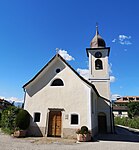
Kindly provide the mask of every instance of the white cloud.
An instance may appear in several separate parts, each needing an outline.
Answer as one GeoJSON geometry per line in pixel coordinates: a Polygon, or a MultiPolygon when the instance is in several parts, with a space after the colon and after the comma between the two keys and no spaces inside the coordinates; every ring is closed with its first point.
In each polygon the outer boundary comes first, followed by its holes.
{"type": "Polygon", "coordinates": [[[109,73],[111,74],[112,72],[112,63],[108,64],[109,73]]]}
{"type": "MultiPolygon", "coordinates": [[[[111,75],[110,76],[110,81],[111,83],[116,81],[116,80],[115,76],[111,75]]],[[[109,73],[112,74],[112,63],[111,63],[108,65],[109,69],[109,73]]]]}
{"type": "Polygon", "coordinates": [[[116,78],[114,76],[110,76],[110,81],[111,83],[116,81],[116,78]]]}
{"type": "Polygon", "coordinates": [[[66,50],[61,50],[63,49],[56,48],[56,50],[58,53],[60,55],[66,60],[68,61],[75,60],[71,55],[70,56],[66,50]]]}
{"type": "Polygon", "coordinates": [[[120,44],[125,45],[129,45],[133,44],[129,41],[125,40],[123,41],[119,41],[120,44]]]}
{"type": "Polygon", "coordinates": [[[114,43],[116,43],[116,41],[121,44],[124,45],[131,45],[132,44],[131,41],[131,36],[123,35],[125,34],[120,34],[116,40],[116,38],[111,41],[114,43]]]}
{"type": "Polygon", "coordinates": [[[115,43],[116,41],[116,39],[113,39],[112,42],[115,43]]]}
{"type": "Polygon", "coordinates": [[[118,94],[112,94],[111,97],[112,100],[117,100],[115,99],[122,97],[118,94]]]}
{"type": "MultiPolygon", "coordinates": [[[[89,77],[89,70],[87,69],[82,69],[78,68],[77,71],[80,75],[86,79],[90,78],[89,77]]],[[[114,76],[110,76],[110,81],[111,83],[116,81],[116,78],[114,76]]],[[[112,72],[112,71],[111,70],[111,72],[112,72]]]]}
{"type": "Polygon", "coordinates": [[[8,101],[12,103],[14,101],[15,102],[19,102],[23,103],[23,100],[20,99],[15,97],[11,97],[7,98],[9,97],[0,96],[0,98],[8,101]]]}
{"type": "Polygon", "coordinates": [[[130,42],[131,36],[123,35],[119,35],[118,40],[119,38],[119,43],[123,45],[131,45],[133,43],[130,42]]]}
{"type": "Polygon", "coordinates": [[[126,39],[131,39],[131,36],[121,35],[119,35],[119,39],[120,41],[124,41],[126,39]]]}
{"type": "Polygon", "coordinates": [[[11,101],[14,102],[12,101],[17,102],[23,102],[23,100],[21,100],[15,97],[11,97],[7,99],[11,101]]]}
{"type": "Polygon", "coordinates": [[[87,69],[82,69],[78,68],[77,71],[80,75],[86,79],[90,78],[89,77],[89,70],[87,69]]]}
{"type": "Polygon", "coordinates": [[[5,97],[1,96],[0,95],[0,99],[5,99],[5,97]]]}
{"type": "Polygon", "coordinates": [[[85,62],[88,69],[89,67],[89,60],[86,60],[85,62]]]}

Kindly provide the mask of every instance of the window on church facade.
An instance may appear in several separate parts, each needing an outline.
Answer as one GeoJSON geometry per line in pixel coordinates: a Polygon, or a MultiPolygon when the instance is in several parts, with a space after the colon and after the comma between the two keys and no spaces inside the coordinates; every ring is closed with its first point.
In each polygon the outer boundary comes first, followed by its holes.
{"type": "Polygon", "coordinates": [[[79,118],[78,115],[79,114],[71,114],[71,125],[78,125],[79,121],[79,119],[77,118],[79,118]]]}
{"type": "Polygon", "coordinates": [[[52,82],[51,86],[64,86],[64,84],[62,80],[60,79],[56,79],[52,82]]]}
{"type": "Polygon", "coordinates": [[[42,115],[38,112],[37,112],[35,113],[34,114],[34,122],[40,122],[40,115],[42,115]]]}
{"type": "Polygon", "coordinates": [[[95,62],[95,69],[98,70],[102,70],[103,69],[103,65],[101,60],[99,59],[98,58],[95,62]]]}

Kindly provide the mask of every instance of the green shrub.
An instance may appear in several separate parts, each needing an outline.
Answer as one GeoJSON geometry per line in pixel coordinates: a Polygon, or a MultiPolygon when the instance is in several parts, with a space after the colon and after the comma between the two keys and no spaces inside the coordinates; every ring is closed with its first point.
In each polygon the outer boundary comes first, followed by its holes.
{"type": "Polygon", "coordinates": [[[130,119],[132,118],[128,118],[122,117],[124,118],[116,117],[114,119],[116,125],[120,125],[127,126],[133,128],[139,129],[139,117],[134,118],[130,119]]]}
{"type": "Polygon", "coordinates": [[[2,113],[0,111],[0,129],[1,127],[1,119],[2,113]]]}
{"type": "Polygon", "coordinates": [[[16,120],[16,127],[22,130],[24,130],[28,128],[30,123],[30,117],[29,113],[25,110],[21,109],[17,115],[16,120]]]}
{"type": "Polygon", "coordinates": [[[81,127],[81,132],[84,133],[88,133],[88,127],[84,126],[81,127]]]}
{"type": "Polygon", "coordinates": [[[2,130],[5,134],[9,134],[9,135],[13,134],[14,130],[12,130],[9,128],[2,128],[2,130]]]}
{"type": "Polygon", "coordinates": [[[128,111],[128,116],[131,118],[139,116],[139,103],[137,102],[129,102],[128,105],[127,105],[129,110],[128,111]]]}
{"type": "Polygon", "coordinates": [[[25,110],[18,108],[14,106],[11,106],[9,107],[3,111],[2,111],[0,124],[3,131],[6,133],[10,134],[14,132],[17,127],[20,129],[24,129],[23,130],[28,128],[30,121],[30,117],[29,113],[25,110]]]}
{"type": "Polygon", "coordinates": [[[91,133],[88,129],[88,127],[84,126],[82,126],[80,130],[79,128],[76,132],[78,134],[82,134],[82,135],[90,133],[88,134],[92,134],[91,133]]]}
{"type": "Polygon", "coordinates": [[[9,132],[7,133],[12,133],[14,131],[16,124],[15,123],[16,117],[19,111],[19,108],[18,108],[14,106],[9,106],[8,108],[3,111],[2,110],[1,119],[1,126],[2,130],[7,131],[9,132]]]}

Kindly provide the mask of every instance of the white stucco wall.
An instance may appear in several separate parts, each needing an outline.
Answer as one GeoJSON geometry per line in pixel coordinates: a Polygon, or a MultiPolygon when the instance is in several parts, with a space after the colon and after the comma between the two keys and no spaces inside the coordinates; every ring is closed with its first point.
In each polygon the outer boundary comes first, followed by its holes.
{"type": "Polygon", "coordinates": [[[109,72],[108,55],[108,50],[106,47],[105,49],[101,48],[103,49],[90,50],[89,53],[89,79],[91,83],[95,85],[100,95],[105,98],[109,100],[110,100],[110,81],[109,72]],[[102,61],[102,63],[103,69],[97,70],[96,71],[95,65],[95,61],[98,59],[102,61]],[[98,52],[99,51],[102,53],[102,57],[101,58],[97,58],[95,57],[95,53],[98,52]]]}
{"type": "Polygon", "coordinates": [[[92,81],[91,83],[95,85],[100,95],[101,96],[109,100],[110,100],[110,81],[108,80],[101,80],[97,81],[92,81]]]}
{"type": "Polygon", "coordinates": [[[105,79],[109,78],[109,72],[108,59],[108,55],[107,57],[108,53],[108,50],[106,49],[99,49],[101,50],[92,50],[94,51],[90,50],[89,53],[89,74],[90,78],[99,79],[103,79],[101,78],[105,79]],[[103,70],[96,70],[95,67],[95,61],[98,59],[100,59],[102,62],[103,66],[103,70]],[[95,53],[98,51],[100,51],[102,53],[102,57],[101,58],[95,58],[95,53]]]}
{"type": "MultiPolygon", "coordinates": [[[[67,66],[60,60],[58,58],[54,61],[45,69],[43,71],[38,77],[37,79],[36,79],[26,87],[26,92],[25,103],[24,108],[29,111],[30,115],[31,114],[32,118],[34,118],[34,112],[40,112],[41,114],[41,120],[36,124],[40,127],[45,127],[48,122],[48,108],[60,108],[65,110],[62,113],[62,128],[79,128],[83,125],[87,125],[90,130],[91,126],[91,117],[90,112],[91,114],[90,105],[90,87],[85,83],[67,66]],[[79,114],[79,124],[77,125],[71,125],[70,122],[70,115],[74,113],[79,114]],[[51,86],[52,80],[59,78],[63,80],[64,84],[64,86],[51,86]],[[55,70],[58,68],[62,69],[60,73],[55,73],[55,70]]],[[[33,126],[33,121],[32,124],[33,126]]]]}
{"type": "Polygon", "coordinates": [[[91,102],[92,106],[92,120],[91,118],[92,122],[91,121],[92,125],[91,123],[92,126],[92,131],[93,129],[92,134],[95,135],[96,135],[98,131],[98,113],[97,109],[98,101],[98,97],[94,90],[92,90],[91,95],[92,99],[91,97],[92,101],[92,104],[91,102]]]}

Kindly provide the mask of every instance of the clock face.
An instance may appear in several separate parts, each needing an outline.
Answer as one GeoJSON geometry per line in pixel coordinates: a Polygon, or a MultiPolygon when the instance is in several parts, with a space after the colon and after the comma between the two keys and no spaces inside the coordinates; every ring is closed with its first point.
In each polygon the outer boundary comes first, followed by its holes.
{"type": "Polygon", "coordinates": [[[102,57],[102,53],[100,52],[96,52],[95,55],[96,58],[101,58],[102,57]]]}

